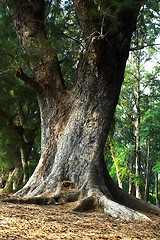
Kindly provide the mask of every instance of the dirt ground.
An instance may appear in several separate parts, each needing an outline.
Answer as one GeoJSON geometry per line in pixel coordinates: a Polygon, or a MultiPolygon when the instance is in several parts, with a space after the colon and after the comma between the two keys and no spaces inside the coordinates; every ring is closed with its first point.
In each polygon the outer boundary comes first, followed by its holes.
{"type": "Polygon", "coordinates": [[[76,203],[71,203],[56,205],[45,205],[23,204],[16,204],[10,203],[0,202],[0,240],[27,239],[34,239],[53,240],[60,239],[73,240],[71,239],[80,240],[88,240],[92,239],[96,240],[100,239],[115,240],[160,240],[160,217],[150,215],[151,221],[142,220],[136,221],[127,221],[116,219],[99,212],[91,212],[81,213],[73,212],[72,210],[75,204],[76,203]]]}

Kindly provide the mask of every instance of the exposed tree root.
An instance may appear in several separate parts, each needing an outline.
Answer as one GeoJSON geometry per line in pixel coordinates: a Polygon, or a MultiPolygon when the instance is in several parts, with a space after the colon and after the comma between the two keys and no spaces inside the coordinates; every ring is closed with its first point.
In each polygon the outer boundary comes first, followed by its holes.
{"type": "Polygon", "coordinates": [[[79,201],[77,205],[73,210],[76,211],[80,212],[84,212],[95,208],[95,201],[94,197],[87,197],[89,198],[85,198],[79,201]]]}
{"type": "Polygon", "coordinates": [[[108,173],[109,172],[105,172],[105,183],[111,194],[114,200],[119,203],[129,208],[139,211],[147,213],[151,213],[160,216],[160,208],[159,208],[152,204],[146,202],[142,200],[138,199],[130,194],[126,193],[124,190],[118,187],[108,173]]]}
{"type": "MultiPolygon", "coordinates": [[[[85,209],[85,206],[82,205],[88,205],[88,202],[91,201],[91,208],[96,207],[96,206],[102,208],[103,212],[113,217],[119,218],[127,220],[140,219],[144,219],[149,220],[149,218],[145,215],[133,209],[127,207],[119,203],[112,200],[101,192],[98,188],[93,188],[95,189],[90,189],[88,193],[90,197],[86,198],[86,199],[81,201],[80,203],[81,209],[85,209]]],[[[79,208],[79,205],[78,206],[79,208]]]]}
{"type": "Polygon", "coordinates": [[[145,219],[150,220],[147,216],[139,212],[144,212],[153,213],[160,216],[160,210],[155,206],[138,199],[118,188],[110,176],[106,174],[105,178],[106,182],[104,185],[105,187],[102,187],[102,181],[100,186],[93,181],[89,180],[89,175],[80,190],[75,189],[73,183],[69,181],[65,181],[58,183],[57,188],[46,191],[38,195],[31,197],[26,197],[16,196],[9,198],[3,199],[0,201],[15,203],[19,203],[38,204],[42,205],[47,204],[64,204],[65,202],[69,202],[78,201],[77,206],[72,210],[81,212],[96,209],[94,208],[98,207],[102,208],[105,213],[114,217],[123,219],[127,220],[138,219],[145,219]],[[108,190],[106,191],[106,187],[108,190]]]}
{"type": "Polygon", "coordinates": [[[65,198],[66,202],[73,202],[78,200],[80,193],[79,191],[75,191],[77,192],[72,192],[65,195],[65,198]]]}
{"type": "MultiPolygon", "coordinates": [[[[73,211],[77,211],[81,212],[88,211],[95,209],[97,207],[101,207],[106,214],[110,216],[127,220],[140,219],[144,219],[149,220],[149,218],[145,215],[139,212],[120,204],[110,199],[98,190],[96,189],[88,191],[88,196],[84,198],[80,198],[76,206],[73,210],[73,211]]],[[[30,198],[23,198],[13,197],[9,198],[1,199],[1,201],[21,204],[25,203],[30,204],[37,204],[41,205],[54,204],[64,204],[64,202],[78,201],[77,200],[79,195],[80,195],[78,191],[74,192],[65,194],[64,193],[58,194],[53,195],[53,194],[47,197],[44,194],[30,198]]]]}
{"type": "Polygon", "coordinates": [[[57,188],[49,191],[42,192],[41,194],[31,197],[22,197],[21,195],[19,196],[16,194],[13,195],[8,198],[9,197],[7,197],[0,199],[0,201],[4,202],[8,202],[21,204],[25,203],[30,204],[37,204],[42,205],[51,204],[55,204],[59,203],[61,204],[65,202],[72,202],[77,201],[80,194],[80,192],[79,191],[69,192],[71,191],[73,187],[73,183],[69,181],[64,181],[59,183],[58,182],[57,188]]]}
{"type": "Polygon", "coordinates": [[[103,196],[103,197],[100,198],[100,202],[103,207],[105,213],[106,213],[112,216],[113,217],[119,218],[127,220],[139,219],[143,219],[150,220],[147,216],[139,212],[127,207],[122,205],[103,196]]]}

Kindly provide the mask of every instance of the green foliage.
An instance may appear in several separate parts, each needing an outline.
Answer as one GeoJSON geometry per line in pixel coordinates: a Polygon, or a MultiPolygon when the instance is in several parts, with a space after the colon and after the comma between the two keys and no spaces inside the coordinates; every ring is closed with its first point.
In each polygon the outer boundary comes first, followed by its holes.
{"type": "Polygon", "coordinates": [[[142,122],[141,132],[141,136],[145,138],[150,137],[151,140],[159,142],[160,140],[160,134],[159,136],[160,130],[160,102],[159,102],[154,106],[150,106],[150,107],[145,113],[142,119],[141,124],[142,122]]]}
{"type": "MultiPolygon", "coordinates": [[[[150,177],[151,181],[150,186],[150,201],[155,202],[155,198],[154,194],[155,190],[155,179],[154,174],[159,173],[160,169],[159,161],[160,157],[160,105],[159,98],[160,94],[159,65],[156,56],[157,50],[157,46],[150,46],[148,47],[137,51],[131,52],[126,69],[124,85],[122,86],[121,95],[118,106],[117,106],[115,119],[116,123],[113,136],[114,141],[112,140],[119,170],[119,174],[127,191],[130,175],[132,178],[132,184],[140,183],[142,190],[142,196],[144,191],[145,185],[148,149],[147,142],[149,139],[151,144],[150,149],[151,153],[150,154],[151,168],[150,177]],[[140,107],[141,111],[140,132],[141,162],[141,177],[136,178],[135,169],[135,134],[137,94],[137,80],[140,80],[140,107]],[[152,68],[147,71],[150,62],[155,62],[152,68]],[[132,171],[130,168],[132,165],[132,171]]],[[[138,29],[133,38],[134,46],[150,45],[151,43],[146,36],[146,30],[142,28],[138,29]]],[[[110,161],[110,165],[108,167],[112,176],[116,179],[116,174],[115,163],[110,161]]],[[[154,42],[157,35],[154,35],[152,39],[152,45],[154,45],[154,42]]],[[[155,34],[158,34],[158,27],[155,25],[155,34]]],[[[150,32],[151,36],[154,32],[150,32]]],[[[147,28],[152,25],[148,25],[147,28]]]]}
{"type": "Polygon", "coordinates": [[[149,0],[151,1],[146,1],[146,3],[141,9],[140,13],[138,17],[137,28],[133,36],[133,40],[132,44],[138,46],[152,46],[153,50],[154,48],[154,43],[160,32],[159,17],[159,9],[160,5],[159,1],[155,0],[156,1],[149,0]]]}
{"type": "Polygon", "coordinates": [[[47,11],[47,32],[50,43],[51,44],[58,55],[58,59],[62,62],[61,65],[63,74],[65,81],[66,87],[71,88],[74,84],[74,76],[75,72],[74,70],[76,69],[79,58],[79,48],[81,45],[81,40],[80,42],[81,34],[80,29],[77,20],[75,12],[72,1],[64,1],[62,4],[61,1],[55,1],[54,3],[49,5],[47,11]]]}
{"type": "Polygon", "coordinates": [[[154,167],[153,168],[153,172],[158,173],[160,173],[160,164],[159,157],[160,159],[160,154],[159,152],[157,161],[154,167]]]}
{"type": "MultiPolygon", "coordinates": [[[[0,68],[0,172],[3,176],[3,178],[7,178],[9,172],[13,171],[15,167],[21,168],[21,159],[20,150],[24,145],[24,139],[29,139],[31,135],[31,130],[33,133],[33,129],[38,129],[39,123],[39,111],[37,101],[35,94],[32,89],[26,86],[23,82],[16,78],[15,73],[19,68],[21,64],[22,68],[24,65],[24,61],[22,61],[21,50],[15,32],[9,11],[7,7],[5,2],[1,1],[0,4],[0,29],[1,27],[0,36],[0,59],[1,63],[0,68]]],[[[37,145],[40,146],[40,135],[37,131],[37,139],[35,143],[32,147],[31,155],[28,160],[37,163],[39,156],[37,149],[37,145]],[[33,159],[33,152],[36,151],[33,159]]],[[[30,70],[25,69],[26,73],[30,70]]],[[[35,164],[31,164],[35,167],[35,164]]]]}

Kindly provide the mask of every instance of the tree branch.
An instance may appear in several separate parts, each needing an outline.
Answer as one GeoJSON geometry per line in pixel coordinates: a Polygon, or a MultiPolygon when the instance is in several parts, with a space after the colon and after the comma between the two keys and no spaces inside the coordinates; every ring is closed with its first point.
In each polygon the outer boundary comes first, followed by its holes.
{"type": "Polygon", "coordinates": [[[37,89],[37,85],[34,79],[29,77],[24,73],[22,69],[19,69],[16,74],[16,78],[17,77],[23,81],[24,82],[31,87],[35,89],[36,87],[37,89]]]}
{"type": "Polygon", "coordinates": [[[50,98],[54,99],[54,102],[59,102],[59,99],[64,93],[65,88],[63,82],[63,77],[60,65],[58,61],[57,55],[54,50],[51,46],[46,35],[45,23],[44,14],[44,10],[45,0],[36,0],[32,1],[26,0],[25,2],[22,0],[17,1],[13,0],[12,1],[8,1],[8,5],[11,10],[12,18],[14,19],[15,29],[21,45],[25,49],[25,53],[29,58],[28,64],[30,68],[34,74],[34,79],[32,79],[24,73],[21,68],[17,73],[17,76],[23,81],[33,88],[37,90],[37,92],[41,92],[41,96],[44,95],[50,98]]]}
{"type": "Polygon", "coordinates": [[[1,72],[0,71],[0,75],[2,75],[13,71],[13,69],[7,69],[1,72]]]}
{"type": "Polygon", "coordinates": [[[145,45],[132,47],[131,46],[130,51],[134,51],[141,50],[145,48],[150,47],[159,46],[160,44],[152,44],[150,45],[145,45]]]}
{"type": "Polygon", "coordinates": [[[78,18],[80,24],[84,32],[84,35],[86,32],[90,32],[90,34],[97,30],[98,30],[99,16],[97,7],[98,7],[94,2],[93,0],[74,0],[74,4],[78,18]]]}

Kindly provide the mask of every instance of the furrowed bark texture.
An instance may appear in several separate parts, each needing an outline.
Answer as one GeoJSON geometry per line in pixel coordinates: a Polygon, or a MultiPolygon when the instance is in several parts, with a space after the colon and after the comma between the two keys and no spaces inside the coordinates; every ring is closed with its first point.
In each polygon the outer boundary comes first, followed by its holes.
{"type": "Polygon", "coordinates": [[[26,60],[31,68],[32,74],[32,79],[27,76],[21,71],[18,72],[18,76],[24,81],[31,86],[35,88],[37,92],[40,110],[41,115],[42,143],[42,149],[45,144],[46,139],[48,135],[48,119],[50,119],[53,111],[54,111],[60,101],[62,93],[64,92],[64,86],[63,79],[57,57],[54,51],[50,46],[45,32],[44,11],[45,4],[43,0],[37,1],[39,0],[25,1],[22,0],[18,1],[12,0],[10,1],[8,0],[8,4],[11,9],[16,32],[19,39],[25,55],[26,60]]]}
{"type": "MultiPolygon", "coordinates": [[[[107,8],[107,5],[102,6],[102,10],[92,1],[75,0],[74,3],[80,25],[83,31],[83,50],[77,71],[76,84],[74,88],[69,92],[65,91],[63,80],[59,64],[56,55],[49,45],[44,30],[44,15],[42,11],[44,1],[33,0],[35,1],[11,1],[15,3],[10,6],[18,35],[25,52],[30,56],[31,52],[36,54],[37,58],[32,62],[29,58],[29,64],[34,74],[34,78],[31,82],[32,87],[34,82],[38,96],[41,114],[42,126],[42,153],[38,166],[27,184],[16,195],[26,197],[29,199],[40,196],[44,196],[51,192],[53,197],[58,195],[60,191],[60,183],[64,181],[72,181],[77,189],[77,194],[82,196],[86,195],[86,199],[82,200],[76,208],[76,210],[84,209],[83,206],[87,209],[97,203],[103,207],[105,212],[117,217],[129,218],[135,218],[142,217],[142,215],[113,201],[141,210],[145,206],[136,202],[139,201],[131,198],[117,187],[109,176],[103,158],[103,151],[118,100],[120,90],[123,80],[126,61],[128,57],[130,42],[132,33],[135,29],[136,20],[140,7],[138,3],[134,1],[131,7],[118,12],[116,15],[116,24],[114,27],[112,20],[108,15],[103,13],[103,8],[107,8]],[[31,31],[30,22],[32,27],[35,31],[31,31]]],[[[116,10],[111,8],[111,13],[115,14],[116,10]]],[[[149,210],[149,206],[142,210],[149,210]]]]}

